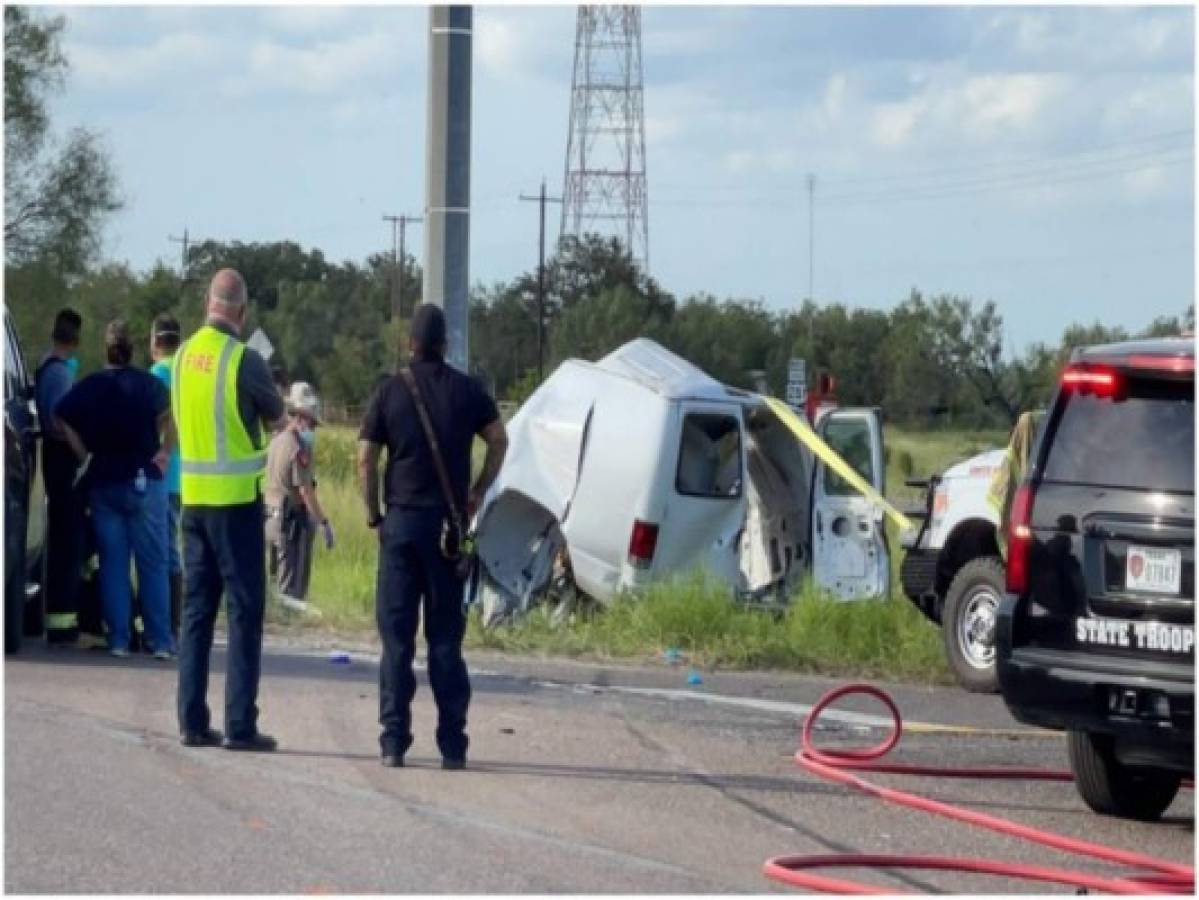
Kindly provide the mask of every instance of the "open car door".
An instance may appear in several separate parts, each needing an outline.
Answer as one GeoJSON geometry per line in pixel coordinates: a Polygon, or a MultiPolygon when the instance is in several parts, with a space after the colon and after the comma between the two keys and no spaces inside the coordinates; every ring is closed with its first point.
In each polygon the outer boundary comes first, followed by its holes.
{"type": "MultiPolygon", "coordinates": [[[[890,590],[890,564],[885,532],[884,512],[880,505],[864,496],[824,462],[818,462],[813,478],[811,535],[813,575],[817,584],[844,599],[886,597],[890,590]]],[[[816,431],[835,452],[881,495],[885,493],[885,463],[881,418],[878,409],[847,408],[832,410],[820,420],[816,431]]]]}

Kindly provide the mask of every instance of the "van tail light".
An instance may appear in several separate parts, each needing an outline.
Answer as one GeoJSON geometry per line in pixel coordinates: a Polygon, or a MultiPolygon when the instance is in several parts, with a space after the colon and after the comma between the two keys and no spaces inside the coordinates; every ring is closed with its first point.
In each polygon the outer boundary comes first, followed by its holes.
{"type": "Polygon", "coordinates": [[[628,554],[628,561],[633,567],[642,569],[647,568],[651,565],[656,548],[659,531],[659,525],[635,520],[630,539],[628,554]]]}
{"type": "Polygon", "coordinates": [[[1008,555],[1006,571],[1006,588],[1009,593],[1022,594],[1027,592],[1029,585],[1029,559],[1032,541],[1031,519],[1034,495],[1031,484],[1025,482],[1019,486],[1014,498],[1008,525],[1008,555]]]}
{"type": "Polygon", "coordinates": [[[1119,386],[1119,377],[1115,371],[1110,369],[1102,369],[1071,367],[1064,372],[1061,379],[1063,387],[1075,390],[1080,393],[1090,393],[1100,396],[1112,396],[1116,393],[1119,386]]]}

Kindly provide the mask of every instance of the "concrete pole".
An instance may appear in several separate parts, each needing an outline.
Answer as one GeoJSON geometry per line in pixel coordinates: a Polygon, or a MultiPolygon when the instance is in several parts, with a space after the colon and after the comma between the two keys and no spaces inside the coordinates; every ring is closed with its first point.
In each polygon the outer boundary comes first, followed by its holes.
{"type": "Polygon", "coordinates": [[[469,358],[468,326],[469,320],[469,238],[472,6],[430,6],[430,12],[423,301],[443,307],[447,319],[448,362],[466,372],[469,358]]]}

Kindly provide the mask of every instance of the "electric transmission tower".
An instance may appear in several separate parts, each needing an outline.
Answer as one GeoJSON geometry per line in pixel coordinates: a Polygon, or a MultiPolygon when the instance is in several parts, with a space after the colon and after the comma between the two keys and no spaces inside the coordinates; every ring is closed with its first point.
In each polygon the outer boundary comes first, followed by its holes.
{"type": "Polygon", "coordinates": [[[579,238],[588,233],[618,236],[642,271],[648,271],[649,259],[641,33],[641,9],[637,6],[579,6],[578,13],[563,196],[561,238],[579,238]]]}

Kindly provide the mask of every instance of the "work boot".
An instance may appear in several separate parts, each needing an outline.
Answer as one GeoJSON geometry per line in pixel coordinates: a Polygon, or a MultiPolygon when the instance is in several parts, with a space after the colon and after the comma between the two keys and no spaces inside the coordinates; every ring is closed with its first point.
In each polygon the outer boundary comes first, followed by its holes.
{"type": "Polygon", "coordinates": [[[249,752],[274,752],[277,748],[277,742],[274,737],[257,732],[247,738],[238,738],[226,736],[223,741],[222,746],[227,750],[249,752]]]}
{"type": "Polygon", "coordinates": [[[171,574],[169,579],[170,597],[170,616],[171,630],[177,644],[180,637],[183,597],[183,576],[181,572],[171,574]]]}
{"type": "Polygon", "coordinates": [[[200,731],[185,731],[181,733],[180,739],[182,746],[193,747],[216,747],[222,744],[223,736],[221,732],[210,727],[200,731]]]}

